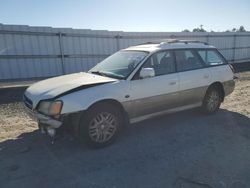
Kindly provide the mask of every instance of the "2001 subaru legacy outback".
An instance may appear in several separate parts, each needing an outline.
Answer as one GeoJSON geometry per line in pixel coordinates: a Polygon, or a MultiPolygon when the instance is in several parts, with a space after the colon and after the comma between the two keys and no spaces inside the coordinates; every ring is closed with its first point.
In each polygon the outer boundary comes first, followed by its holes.
{"type": "Polygon", "coordinates": [[[85,140],[89,145],[100,147],[111,143],[116,138],[123,123],[127,121],[131,123],[143,120],[161,114],[183,110],[201,106],[206,113],[213,113],[217,111],[225,96],[229,94],[233,91],[235,86],[233,69],[215,47],[198,41],[178,40],[162,40],[130,47],[114,54],[102,61],[89,71],[62,76],[45,80],[37,83],[31,86],[25,91],[24,98],[24,103],[27,108],[29,113],[38,120],[38,124],[40,128],[52,136],[55,134],[55,129],[61,127],[69,127],[77,137],[85,140]]]}

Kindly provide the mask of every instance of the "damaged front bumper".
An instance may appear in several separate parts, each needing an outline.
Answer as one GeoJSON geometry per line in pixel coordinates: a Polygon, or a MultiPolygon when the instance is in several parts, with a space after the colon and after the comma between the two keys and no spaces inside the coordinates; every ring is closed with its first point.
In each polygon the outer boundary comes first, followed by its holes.
{"type": "Polygon", "coordinates": [[[60,119],[55,119],[49,116],[44,115],[36,111],[29,109],[25,104],[24,106],[25,110],[27,114],[28,114],[30,118],[36,121],[40,124],[44,124],[49,129],[56,129],[62,126],[62,121],[58,120],[60,119]]]}

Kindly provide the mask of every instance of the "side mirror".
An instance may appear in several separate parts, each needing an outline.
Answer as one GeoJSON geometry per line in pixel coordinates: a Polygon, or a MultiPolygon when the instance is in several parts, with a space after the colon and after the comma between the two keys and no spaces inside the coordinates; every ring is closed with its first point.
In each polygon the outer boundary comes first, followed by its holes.
{"type": "Polygon", "coordinates": [[[155,76],[155,72],[153,68],[142,68],[140,72],[140,77],[141,79],[153,77],[155,76]]]}

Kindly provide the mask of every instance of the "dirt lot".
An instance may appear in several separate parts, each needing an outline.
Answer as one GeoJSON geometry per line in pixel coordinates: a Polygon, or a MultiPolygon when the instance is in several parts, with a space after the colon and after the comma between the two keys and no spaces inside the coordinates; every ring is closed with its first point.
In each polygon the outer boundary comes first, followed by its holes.
{"type": "Polygon", "coordinates": [[[149,187],[210,188],[237,188],[250,187],[250,86],[250,72],[239,73],[240,78],[237,82],[235,91],[227,97],[217,115],[208,116],[204,115],[197,110],[186,111],[149,120],[130,126],[128,129],[114,145],[103,149],[91,150],[79,144],[67,135],[60,138],[52,145],[47,137],[40,134],[37,130],[36,123],[29,119],[25,114],[20,103],[0,104],[0,188],[11,187],[92,187],[96,188],[105,187],[149,187]]]}

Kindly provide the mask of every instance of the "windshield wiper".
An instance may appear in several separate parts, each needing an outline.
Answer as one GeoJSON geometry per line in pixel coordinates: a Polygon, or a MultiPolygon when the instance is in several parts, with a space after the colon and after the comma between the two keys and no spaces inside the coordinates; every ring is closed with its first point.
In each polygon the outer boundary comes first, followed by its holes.
{"type": "Polygon", "coordinates": [[[106,72],[106,71],[101,73],[105,74],[110,77],[118,79],[124,79],[124,77],[125,76],[121,75],[111,72],[106,72]]]}
{"type": "Polygon", "coordinates": [[[95,71],[90,71],[90,73],[99,75],[113,78],[120,79],[124,79],[124,76],[120,75],[110,72],[95,71]]]}
{"type": "Polygon", "coordinates": [[[103,72],[99,71],[90,71],[90,73],[99,75],[104,76],[106,76],[103,72]]]}

